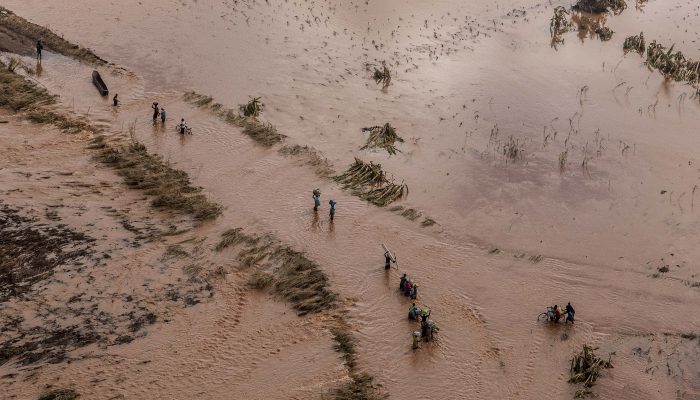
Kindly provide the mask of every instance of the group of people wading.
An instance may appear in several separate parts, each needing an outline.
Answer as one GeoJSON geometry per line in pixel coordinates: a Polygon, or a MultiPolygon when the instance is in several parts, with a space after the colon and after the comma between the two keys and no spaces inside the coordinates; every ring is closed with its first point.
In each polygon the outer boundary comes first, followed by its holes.
{"type": "MultiPolygon", "coordinates": [[[[439,327],[430,319],[431,311],[428,307],[419,307],[413,301],[408,312],[408,319],[412,321],[420,321],[420,330],[412,331],[413,349],[418,349],[423,341],[428,342],[432,340],[435,333],[439,332],[439,327]]],[[[400,277],[399,289],[404,296],[408,297],[412,300],[416,300],[418,293],[418,284],[412,280],[405,273],[400,277]]],[[[385,251],[384,255],[385,259],[385,270],[389,271],[392,263],[396,264],[396,260],[395,256],[391,254],[389,250],[384,247],[385,251]]]]}

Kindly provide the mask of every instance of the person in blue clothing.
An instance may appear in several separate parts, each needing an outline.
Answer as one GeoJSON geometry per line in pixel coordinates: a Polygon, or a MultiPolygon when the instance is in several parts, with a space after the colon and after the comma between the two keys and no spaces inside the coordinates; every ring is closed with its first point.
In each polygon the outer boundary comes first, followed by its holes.
{"type": "Polygon", "coordinates": [[[335,211],[336,201],[332,200],[329,201],[330,209],[330,213],[329,211],[330,219],[332,222],[334,219],[335,211]]]}

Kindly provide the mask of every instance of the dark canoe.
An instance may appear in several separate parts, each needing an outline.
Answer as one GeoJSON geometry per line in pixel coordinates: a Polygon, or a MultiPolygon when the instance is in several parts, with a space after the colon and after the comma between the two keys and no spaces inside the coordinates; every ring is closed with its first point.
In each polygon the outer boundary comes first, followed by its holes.
{"type": "Polygon", "coordinates": [[[109,92],[109,91],[106,85],[102,79],[98,71],[93,71],[92,76],[93,83],[96,87],[102,96],[107,96],[109,92]]]}

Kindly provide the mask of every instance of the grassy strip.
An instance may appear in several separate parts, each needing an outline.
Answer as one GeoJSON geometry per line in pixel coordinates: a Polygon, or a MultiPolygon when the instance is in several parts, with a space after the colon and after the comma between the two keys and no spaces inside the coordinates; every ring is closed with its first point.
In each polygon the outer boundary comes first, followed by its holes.
{"type": "Polygon", "coordinates": [[[137,142],[118,148],[105,145],[103,137],[98,136],[91,145],[96,148],[103,147],[98,157],[99,161],[116,169],[119,175],[123,177],[125,183],[130,187],[137,189],[144,190],[146,194],[155,196],[151,203],[156,208],[183,212],[191,215],[198,220],[210,220],[221,214],[221,206],[208,200],[201,192],[201,188],[193,186],[187,174],[183,171],[172,168],[162,157],[148,153],[145,146],[137,142]]]}
{"type": "Polygon", "coordinates": [[[279,133],[273,125],[259,121],[257,117],[263,108],[257,97],[246,105],[242,105],[239,109],[250,116],[245,116],[231,109],[224,109],[220,103],[213,103],[213,98],[209,96],[205,96],[194,92],[187,92],[184,96],[184,100],[198,107],[210,110],[214,114],[227,123],[243,128],[243,133],[251,138],[258,143],[264,146],[269,147],[281,142],[287,137],[279,133]]]}
{"type": "Polygon", "coordinates": [[[277,294],[293,305],[299,315],[315,313],[335,308],[337,296],[329,288],[329,280],[316,263],[310,260],[302,253],[285,246],[270,236],[253,236],[246,234],[240,227],[223,232],[221,242],[214,248],[218,251],[222,251],[230,247],[241,247],[239,257],[243,266],[254,269],[249,279],[249,286],[259,289],[271,288],[277,294]]]}
{"type": "Polygon", "coordinates": [[[72,117],[53,111],[50,106],[55,105],[58,101],[57,96],[51,94],[45,89],[22,76],[12,71],[4,63],[0,62],[0,85],[3,89],[0,93],[0,107],[6,107],[15,112],[20,112],[24,113],[25,118],[35,123],[48,124],[53,125],[66,132],[73,133],[88,131],[96,134],[99,130],[84,119],[72,117]]]}
{"type": "MultiPolygon", "coordinates": [[[[221,206],[211,202],[201,193],[201,189],[193,186],[185,172],[173,168],[160,157],[148,153],[144,145],[135,142],[127,146],[117,148],[107,144],[102,136],[97,136],[87,148],[101,150],[98,159],[103,163],[116,168],[129,187],[145,190],[147,194],[155,196],[151,204],[157,208],[187,213],[199,220],[213,219],[221,213],[221,206]]],[[[57,97],[22,76],[11,71],[0,61],[0,85],[3,89],[0,93],[0,107],[6,107],[16,112],[22,112],[27,119],[36,123],[53,125],[66,132],[78,132],[85,131],[96,133],[101,131],[86,120],[72,117],[52,110],[51,107],[57,103],[57,97]]]]}
{"type": "Polygon", "coordinates": [[[35,42],[41,39],[45,47],[59,54],[95,65],[104,65],[108,63],[90,50],[71,43],[46,28],[30,22],[23,18],[16,15],[11,11],[3,7],[0,7],[0,25],[4,28],[29,39],[35,42]]]}
{"type": "Polygon", "coordinates": [[[592,13],[605,13],[609,11],[613,12],[615,14],[619,14],[626,9],[627,5],[625,0],[578,0],[574,6],[572,7],[574,10],[587,12],[592,13]]]}
{"type": "MultiPolygon", "coordinates": [[[[214,249],[220,252],[230,248],[238,247],[242,266],[254,269],[248,280],[249,286],[261,290],[268,288],[292,304],[300,316],[335,309],[337,305],[337,295],[329,289],[329,280],[318,264],[307,258],[304,254],[283,245],[269,235],[259,236],[247,234],[240,228],[226,230],[221,236],[221,240],[214,249]]],[[[356,339],[352,336],[349,325],[340,314],[333,321],[331,331],[335,344],[334,349],[340,353],[349,372],[350,380],[334,390],[323,398],[342,400],[359,399],[376,400],[387,398],[379,393],[379,387],[369,375],[357,372],[356,351],[356,339]]]]}

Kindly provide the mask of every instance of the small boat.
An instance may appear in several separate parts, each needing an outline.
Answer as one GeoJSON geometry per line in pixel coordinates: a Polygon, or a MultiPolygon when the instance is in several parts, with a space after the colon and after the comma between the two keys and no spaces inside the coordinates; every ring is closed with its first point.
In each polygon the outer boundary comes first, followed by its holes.
{"type": "Polygon", "coordinates": [[[102,96],[107,96],[109,92],[109,91],[106,85],[102,79],[98,71],[94,70],[96,71],[93,71],[92,76],[93,83],[96,87],[102,96]]]}

